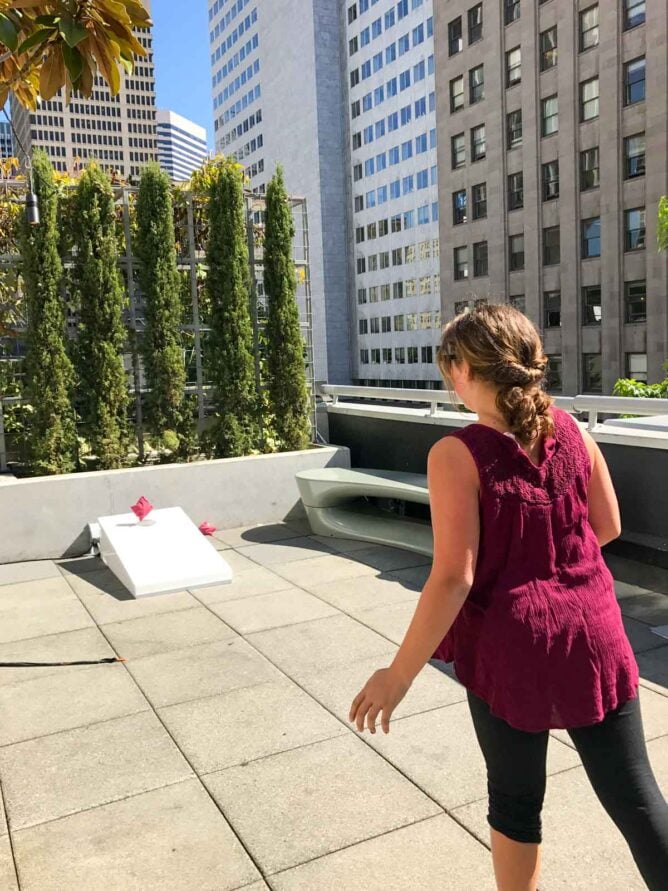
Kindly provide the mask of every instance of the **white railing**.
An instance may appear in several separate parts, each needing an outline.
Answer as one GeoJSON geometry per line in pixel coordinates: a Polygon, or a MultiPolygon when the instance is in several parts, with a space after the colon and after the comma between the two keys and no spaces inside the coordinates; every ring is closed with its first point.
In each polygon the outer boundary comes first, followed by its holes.
{"type": "MultiPolygon", "coordinates": [[[[660,399],[582,395],[563,397],[554,397],[554,402],[558,407],[570,412],[587,414],[587,427],[591,430],[596,426],[599,414],[627,414],[647,416],[658,415],[668,415],[668,399],[660,399]]],[[[439,405],[444,405],[456,410],[457,404],[452,403],[448,392],[443,390],[409,389],[389,387],[372,387],[320,384],[316,388],[318,395],[331,398],[333,405],[339,405],[347,399],[354,399],[408,402],[420,403],[429,406],[429,414],[433,416],[437,413],[439,405]]]]}

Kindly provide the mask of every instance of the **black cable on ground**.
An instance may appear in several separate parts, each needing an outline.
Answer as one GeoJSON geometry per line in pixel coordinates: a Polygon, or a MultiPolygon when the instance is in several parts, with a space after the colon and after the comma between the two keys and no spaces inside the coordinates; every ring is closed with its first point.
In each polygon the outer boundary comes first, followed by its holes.
{"type": "Polygon", "coordinates": [[[109,657],[96,660],[83,660],[67,662],[0,662],[0,668],[21,668],[44,667],[60,667],[69,666],[92,665],[118,663],[127,661],[121,657],[109,657]]]}

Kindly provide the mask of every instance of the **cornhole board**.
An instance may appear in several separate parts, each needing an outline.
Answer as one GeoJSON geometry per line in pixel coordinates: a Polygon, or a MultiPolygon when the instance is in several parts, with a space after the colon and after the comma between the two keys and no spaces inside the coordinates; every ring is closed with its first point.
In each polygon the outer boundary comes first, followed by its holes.
{"type": "Polygon", "coordinates": [[[135,598],[172,592],[197,587],[230,583],[233,576],[231,568],[180,507],[153,510],[141,523],[133,513],[98,518],[100,555],[108,567],[135,598]]]}

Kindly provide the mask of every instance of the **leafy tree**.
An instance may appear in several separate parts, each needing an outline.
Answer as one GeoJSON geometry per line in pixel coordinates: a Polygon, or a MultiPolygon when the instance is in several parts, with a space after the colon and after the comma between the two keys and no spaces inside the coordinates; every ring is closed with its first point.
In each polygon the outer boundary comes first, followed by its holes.
{"type": "Polygon", "coordinates": [[[664,196],[659,200],[658,213],[657,238],[659,250],[668,250],[668,196],[664,196]]]}
{"type": "MultiPolygon", "coordinates": [[[[651,398],[668,398],[668,376],[664,380],[654,384],[650,384],[632,379],[619,379],[615,384],[613,390],[613,395],[617,396],[651,398]]],[[[664,365],[664,369],[668,375],[668,365],[668,361],[664,365]]]]}
{"type": "Polygon", "coordinates": [[[62,266],[58,252],[57,197],[52,168],[45,152],[35,151],[33,162],[33,181],[40,208],[40,223],[35,227],[22,220],[20,238],[27,324],[27,352],[25,364],[24,399],[34,407],[29,419],[29,435],[28,452],[31,469],[37,474],[71,473],[76,467],[76,427],[74,410],[71,399],[74,376],[72,365],[67,355],[64,307],[60,292],[62,266]]]}
{"type": "Polygon", "coordinates": [[[133,33],[133,29],[150,27],[151,19],[139,0],[18,0],[0,0],[0,108],[4,105],[11,90],[25,107],[35,110],[38,97],[48,101],[65,85],[67,103],[73,90],[86,97],[91,95],[96,73],[104,79],[115,96],[119,92],[121,84],[120,65],[128,74],[132,73],[134,56],[145,56],[147,52],[133,33]]]}
{"type": "Polygon", "coordinates": [[[79,388],[82,416],[86,425],[91,448],[102,469],[121,468],[127,453],[127,415],[128,395],[122,354],[126,337],[122,316],[125,298],[118,262],[113,192],[109,179],[100,168],[93,164],[81,175],[73,205],[75,261],[72,277],[75,302],[80,314],[80,327],[77,347],[79,388]]]}
{"type": "Polygon", "coordinates": [[[167,175],[154,163],[143,168],[140,182],[136,208],[137,227],[136,254],[140,262],[139,281],[145,304],[146,326],[141,345],[144,367],[149,393],[146,400],[147,418],[152,429],[161,439],[164,446],[175,452],[182,443],[185,423],[184,394],[186,378],[180,327],[181,319],[181,283],[176,260],[171,184],[167,175]]]}
{"type": "Polygon", "coordinates": [[[253,354],[253,333],[250,312],[250,277],[243,186],[243,172],[241,166],[221,156],[206,165],[194,182],[195,188],[207,188],[209,231],[206,253],[208,268],[206,284],[210,306],[211,331],[210,342],[211,379],[214,385],[216,417],[208,433],[210,448],[219,458],[247,455],[258,448],[260,438],[259,417],[253,354]]]}
{"type": "Polygon", "coordinates": [[[307,448],[310,438],[310,424],[308,414],[308,397],[304,361],[304,345],[300,327],[299,310],[296,299],[297,284],[293,256],[294,222],[285,187],[283,169],[279,166],[267,189],[264,246],[264,283],[267,300],[266,346],[269,405],[273,420],[274,430],[281,450],[294,450],[307,448]]]}

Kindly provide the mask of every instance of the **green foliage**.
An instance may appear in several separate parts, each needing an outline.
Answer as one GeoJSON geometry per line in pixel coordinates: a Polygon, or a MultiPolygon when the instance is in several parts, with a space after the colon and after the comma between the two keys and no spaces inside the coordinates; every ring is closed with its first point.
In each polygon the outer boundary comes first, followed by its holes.
{"type": "Polygon", "coordinates": [[[186,378],[180,329],[181,317],[181,283],[176,260],[171,186],[168,176],[154,163],[142,170],[136,209],[137,222],[136,255],[140,262],[139,281],[145,304],[146,326],[141,345],[143,362],[149,393],[146,399],[147,421],[152,432],[169,451],[180,451],[187,440],[186,417],[183,407],[186,378]]]}
{"type": "Polygon", "coordinates": [[[659,250],[668,250],[668,196],[664,196],[659,200],[658,211],[657,234],[657,239],[659,250]]]}
{"type": "Polygon", "coordinates": [[[211,379],[214,386],[216,416],[208,432],[208,447],[218,457],[245,456],[256,450],[260,440],[260,429],[253,354],[253,333],[249,306],[250,294],[250,277],[243,189],[243,173],[239,165],[220,157],[210,164],[207,171],[209,233],[206,255],[209,268],[206,283],[211,309],[211,379]]]}
{"type": "Polygon", "coordinates": [[[52,167],[45,152],[36,151],[33,162],[33,178],[40,209],[40,224],[34,227],[22,222],[20,236],[27,323],[27,354],[25,364],[24,399],[34,408],[28,419],[29,436],[28,453],[32,472],[40,475],[72,472],[76,465],[76,432],[75,415],[71,399],[74,376],[72,365],[66,351],[64,307],[60,292],[62,266],[58,252],[57,209],[57,196],[52,167]]]}
{"type": "Polygon", "coordinates": [[[266,206],[266,222],[264,240],[264,285],[267,298],[266,361],[269,407],[273,420],[273,426],[281,450],[295,450],[307,448],[310,438],[310,426],[308,414],[308,394],[304,362],[304,345],[300,327],[299,310],[296,299],[297,284],[293,256],[294,222],[285,187],[282,168],[279,166],[267,189],[266,206]]]}
{"type": "Polygon", "coordinates": [[[102,469],[119,468],[124,464],[128,445],[127,420],[128,395],[122,353],[126,338],[122,315],[125,298],[118,261],[113,193],[109,179],[96,165],[92,165],[81,175],[73,207],[73,232],[76,251],[72,282],[80,315],[80,328],[77,346],[79,389],[82,416],[86,425],[92,453],[102,469]]]}
{"type": "MultiPolygon", "coordinates": [[[[618,396],[642,398],[668,398],[668,376],[663,381],[653,384],[649,384],[631,379],[621,379],[616,382],[613,389],[613,395],[618,396]]],[[[664,364],[664,368],[668,373],[668,362],[664,364]]]]}

